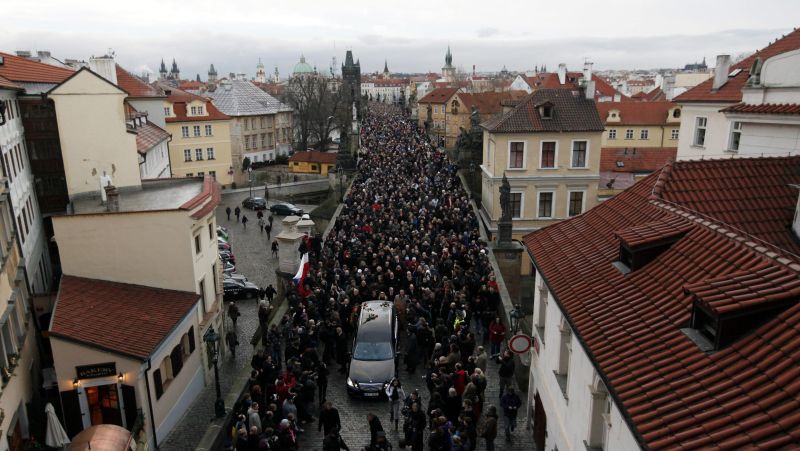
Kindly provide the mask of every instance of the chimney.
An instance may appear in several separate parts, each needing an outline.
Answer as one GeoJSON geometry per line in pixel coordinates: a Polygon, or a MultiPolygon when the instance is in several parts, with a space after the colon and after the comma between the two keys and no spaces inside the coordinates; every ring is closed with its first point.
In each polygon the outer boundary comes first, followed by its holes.
{"type": "Polygon", "coordinates": [[[592,71],[593,63],[588,61],[584,63],[583,73],[583,77],[587,82],[592,80],[592,71]]]}
{"type": "Polygon", "coordinates": [[[26,50],[18,50],[15,52],[18,57],[26,58],[30,58],[31,56],[31,52],[26,50]]]}
{"type": "Polygon", "coordinates": [[[719,89],[727,82],[731,64],[731,59],[730,55],[718,55],[716,61],[716,65],[714,71],[714,76],[712,88],[715,91],[719,89]]]}
{"type": "Polygon", "coordinates": [[[116,187],[112,185],[108,185],[104,187],[106,195],[107,201],[106,205],[109,212],[119,212],[119,195],[118,191],[116,187]]]}
{"type": "Polygon", "coordinates": [[[89,68],[94,72],[115,85],[117,84],[116,69],[116,65],[113,56],[106,55],[99,57],[92,57],[89,61],[89,68]]]}
{"type": "Polygon", "coordinates": [[[560,63],[558,67],[558,74],[559,84],[563,86],[566,82],[566,66],[564,63],[560,63]]]}
{"type": "Polygon", "coordinates": [[[40,59],[49,59],[51,56],[51,52],[49,51],[37,51],[37,54],[40,59]]]}
{"type": "Polygon", "coordinates": [[[586,99],[591,100],[593,100],[595,95],[595,82],[594,80],[590,80],[586,82],[585,83],[585,95],[586,99]]]}

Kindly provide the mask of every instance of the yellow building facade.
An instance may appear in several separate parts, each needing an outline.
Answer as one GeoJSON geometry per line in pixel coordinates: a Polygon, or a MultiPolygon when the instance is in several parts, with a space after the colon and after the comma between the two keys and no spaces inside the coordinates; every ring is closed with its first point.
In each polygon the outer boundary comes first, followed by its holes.
{"type": "Polygon", "coordinates": [[[319,174],[326,177],[330,171],[335,170],[336,160],[336,153],[331,153],[315,151],[308,151],[306,152],[297,152],[289,158],[289,171],[293,173],[308,173],[319,174]]]}
{"type": "Polygon", "coordinates": [[[519,238],[531,231],[547,226],[584,212],[597,204],[597,187],[599,179],[600,154],[603,128],[593,101],[575,96],[569,90],[543,89],[535,92],[511,111],[482,124],[484,131],[483,145],[481,218],[489,231],[494,234],[502,214],[500,191],[504,175],[509,182],[513,236],[519,238]]]}
{"type": "Polygon", "coordinates": [[[602,146],[613,148],[677,148],[680,131],[680,119],[681,111],[680,106],[672,102],[660,101],[653,102],[604,102],[598,103],[597,107],[606,129],[603,135],[602,146]]]}
{"type": "Polygon", "coordinates": [[[448,107],[457,92],[459,92],[459,88],[436,88],[418,101],[418,107],[419,123],[420,127],[424,129],[430,110],[430,127],[428,131],[429,134],[439,146],[450,148],[455,145],[459,132],[459,128],[448,124],[448,116],[454,113],[448,113],[448,107]]]}
{"type": "Polygon", "coordinates": [[[212,175],[222,186],[229,186],[233,181],[234,168],[232,163],[230,117],[219,112],[209,100],[186,92],[172,89],[164,104],[167,131],[173,136],[169,146],[172,177],[186,177],[212,175]]]}

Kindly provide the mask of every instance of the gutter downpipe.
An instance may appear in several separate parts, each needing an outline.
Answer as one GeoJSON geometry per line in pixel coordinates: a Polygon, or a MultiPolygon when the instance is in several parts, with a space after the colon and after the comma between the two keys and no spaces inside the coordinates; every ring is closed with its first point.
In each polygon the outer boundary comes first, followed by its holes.
{"type": "Polygon", "coordinates": [[[148,374],[152,366],[150,357],[147,361],[147,368],[144,374],[147,393],[148,408],[149,412],[151,426],[153,438],[154,447],[158,449],[157,433],[155,423],[153,412],[151,393],[148,374]]]}

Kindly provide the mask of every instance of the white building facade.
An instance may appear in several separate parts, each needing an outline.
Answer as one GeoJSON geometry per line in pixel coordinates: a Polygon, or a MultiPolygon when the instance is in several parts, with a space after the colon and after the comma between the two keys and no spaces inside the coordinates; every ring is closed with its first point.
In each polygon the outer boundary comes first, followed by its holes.
{"type": "Polygon", "coordinates": [[[2,166],[8,185],[8,191],[13,209],[13,219],[15,223],[31,291],[35,293],[47,293],[50,289],[52,278],[52,269],[40,212],[34,189],[34,182],[31,170],[17,95],[15,90],[0,89],[0,101],[6,105],[5,124],[0,127],[0,152],[2,152],[2,166]]]}
{"type": "Polygon", "coordinates": [[[639,450],[639,445],[618,407],[613,401],[581,342],[574,334],[566,318],[541,275],[538,273],[534,300],[533,329],[530,334],[535,343],[529,352],[531,359],[528,392],[528,417],[533,427],[536,449],[547,450],[639,450]]]}

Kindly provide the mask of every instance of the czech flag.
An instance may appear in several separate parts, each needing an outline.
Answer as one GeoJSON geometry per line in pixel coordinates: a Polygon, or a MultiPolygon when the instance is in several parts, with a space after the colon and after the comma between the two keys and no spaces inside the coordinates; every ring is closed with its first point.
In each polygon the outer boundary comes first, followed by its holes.
{"type": "Polygon", "coordinates": [[[308,253],[303,253],[298,270],[296,274],[293,279],[293,283],[297,286],[298,292],[302,298],[306,298],[311,292],[305,287],[305,280],[309,271],[308,253]]]}

